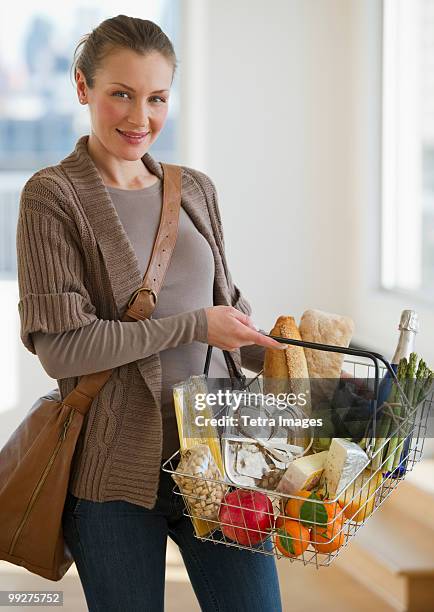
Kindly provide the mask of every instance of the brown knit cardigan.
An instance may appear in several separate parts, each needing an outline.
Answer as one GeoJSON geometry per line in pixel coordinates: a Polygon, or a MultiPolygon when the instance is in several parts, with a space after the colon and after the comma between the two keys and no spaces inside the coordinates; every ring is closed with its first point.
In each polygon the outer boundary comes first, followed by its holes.
{"type": "MultiPolygon", "coordinates": [[[[87,325],[96,319],[120,320],[132,293],[143,283],[136,255],[100,175],[87,150],[88,135],[78,139],[74,151],[59,163],[36,172],[26,183],[21,193],[17,235],[17,252],[21,340],[28,350],[36,354],[30,334],[36,331],[59,333],[87,325]]],[[[122,500],[150,508],[155,504],[160,472],[162,445],[161,390],[161,364],[158,352],[147,357],[117,368],[93,402],[86,416],[74,457],[69,488],[75,496],[95,501],[122,500]]],[[[205,173],[182,166],[182,206],[210,245],[215,259],[214,305],[232,305],[244,313],[251,314],[251,307],[233,282],[226,262],[222,226],[214,184],[205,173]]],[[[242,365],[258,372],[262,368],[264,348],[255,345],[231,352],[239,373],[242,365]]],[[[191,340],[207,341],[206,317],[197,321],[191,340]]],[[[162,166],[147,153],[141,159],[151,173],[162,178],[162,166]]],[[[74,377],[58,380],[61,397],[65,397],[76,385],[79,379],[74,377]]]]}

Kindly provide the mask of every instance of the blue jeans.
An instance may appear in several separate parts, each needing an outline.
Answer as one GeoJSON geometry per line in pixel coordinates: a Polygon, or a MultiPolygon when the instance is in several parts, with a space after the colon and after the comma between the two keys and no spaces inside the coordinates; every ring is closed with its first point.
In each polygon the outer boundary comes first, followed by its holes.
{"type": "MultiPolygon", "coordinates": [[[[164,610],[165,558],[167,535],[178,545],[194,590],[202,610],[206,612],[282,612],[280,593],[274,557],[197,539],[190,519],[183,514],[183,498],[172,491],[174,484],[169,474],[161,471],[157,502],[152,510],[124,501],[95,502],[75,497],[68,492],[63,517],[64,536],[74,558],[90,612],[159,612],[164,610]]],[[[272,547],[269,540],[265,545],[269,551],[272,547]]],[[[221,537],[221,532],[216,532],[214,538],[221,537]]]]}

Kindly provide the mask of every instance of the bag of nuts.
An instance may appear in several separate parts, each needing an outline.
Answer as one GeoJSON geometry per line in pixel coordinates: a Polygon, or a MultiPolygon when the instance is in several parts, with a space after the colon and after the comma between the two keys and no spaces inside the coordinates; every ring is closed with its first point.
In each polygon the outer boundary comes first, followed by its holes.
{"type": "Polygon", "coordinates": [[[209,447],[205,444],[199,444],[182,452],[180,461],[172,477],[180,489],[191,510],[192,516],[203,519],[217,520],[220,504],[229,486],[216,482],[209,482],[215,480],[222,480],[222,476],[213,458],[209,447]]]}

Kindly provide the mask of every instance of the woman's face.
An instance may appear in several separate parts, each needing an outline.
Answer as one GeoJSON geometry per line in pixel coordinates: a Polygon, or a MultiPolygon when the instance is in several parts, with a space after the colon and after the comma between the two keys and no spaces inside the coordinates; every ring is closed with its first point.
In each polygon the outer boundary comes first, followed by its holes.
{"type": "Polygon", "coordinates": [[[157,138],[164,125],[168,112],[168,100],[173,73],[173,65],[158,52],[152,52],[144,56],[128,49],[117,49],[105,57],[96,73],[93,90],[88,88],[82,72],[77,70],[76,82],[79,99],[89,105],[92,131],[101,146],[114,156],[126,160],[133,161],[141,158],[157,138]],[[126,137],[125,132],[141,136],[134,139],[126,137]]]}

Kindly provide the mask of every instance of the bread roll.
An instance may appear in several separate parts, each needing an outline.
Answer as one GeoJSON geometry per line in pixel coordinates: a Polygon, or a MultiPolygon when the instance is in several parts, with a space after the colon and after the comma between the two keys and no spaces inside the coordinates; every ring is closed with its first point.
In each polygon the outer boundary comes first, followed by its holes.
{"type": "MultiPolygon", "coordinates": [[[[306,393],[307,404],[303,409],[308,415],[310,411],[309,380],[308,368],[303,347],[293,346],[289,345],[287,349],[266,349],[265,353],[263,374],[264,376],[264,393],[271,393],[275,395],[282,393],[306,393]]],[[[297,340],[301,340],[301,335],[293,317],[289,316],[280,316],[277,320],[269,335],[278,336],[297,340]]]]}
{"type": "MultiPolygon", "coordinates": [[[[352,337],[354,329],[354,324],[351,318],[318,310],[306,310],[303,314],[300,323],[300,333],[303,340],[305,341],[348,347],[352,337]]],[[[338,353],[321,351],[312,349],[304,349],[310,378],[321,378],[325,379],[336,378],[340,378],[344,354],[338,353]]]]}

